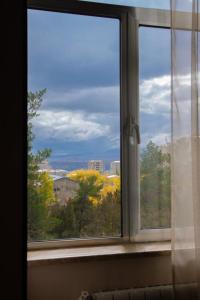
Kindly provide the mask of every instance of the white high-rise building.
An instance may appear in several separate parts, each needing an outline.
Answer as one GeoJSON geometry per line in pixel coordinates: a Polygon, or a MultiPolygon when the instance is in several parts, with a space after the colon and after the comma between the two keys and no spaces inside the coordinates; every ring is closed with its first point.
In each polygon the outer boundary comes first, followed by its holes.
{"type": "Polygon", "coordinates": [[[113,175],[118,175],[119,177],[120,173],[120,161],[112,161],[110,167],[110,173],[113,175]]]}
{"type": "Polygon", "coordinates": [[[103,173],[104,169],[104,162],[101,160],[90,160],[88,163],[88,169],[92,169],[101,172],[99,173],[103,173]]]}

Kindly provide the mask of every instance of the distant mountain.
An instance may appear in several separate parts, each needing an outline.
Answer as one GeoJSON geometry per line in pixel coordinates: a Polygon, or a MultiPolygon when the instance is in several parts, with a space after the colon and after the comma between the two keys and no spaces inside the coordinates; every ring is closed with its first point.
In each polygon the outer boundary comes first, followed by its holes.
{"type": "Polygon", "coordinates": [[[50,164],[53,169],[63,169],[69,171],[71,171],[77,169],[87,169],[87,162],[83,162],[69,161],[63,160],[55,161],[57,160],[53,160],[49,162],[51,163],[50,164]]]}
{"type": "Polygon", "coordinates": [[[76,155],[78,154],[72,154],[54,155],[54,153],[52,153],[51,157],[48,159],[49,163],[52,167],[52,168],[59,169],[64,169],[70,171],[76,169],[87,169],[89,160],[103,160],[105,165],[105,170],[110,170],[110,165],[111,161],[118,160],[120,160],[120,154],[119,149],[113,149],[104,152],[98,153],[98,148],[95,153],[86,153],[86,152],[76,155]]]}
{"type": "Polygon", "coordinates": [[[77,153],[69,154],[55,155],[52,151],[52,154],[50,158],[49,157],[49,162],[55,161],[59,162],[67,161],[75,162],[73,161],[80,162],[87,162],[90,160],[105,160],[103,161],[110,160],[119,160],[120,158],[120,153],[119,149],[113,149],[103,152],[98,152],[98,148],[96,152],[89,152],[89,153],[85,151],[83,153],[75,154],[77,153]]]}
{"type": "MultiPolygon", "coordinates": [[[[78,161],[64,161],[66,160],[60,161],[52,160],[50,163],[51,167],[54,169],[63,169],[67,171],[70,171],[78,169],[87,169],[88,167],[88,160],[87,162],[83,161],[84,162],[78,161]]],[[[110,170],[110,164],[112,160],[104,160],[104,167],[106,171],[109,170],[110,170]]]]}

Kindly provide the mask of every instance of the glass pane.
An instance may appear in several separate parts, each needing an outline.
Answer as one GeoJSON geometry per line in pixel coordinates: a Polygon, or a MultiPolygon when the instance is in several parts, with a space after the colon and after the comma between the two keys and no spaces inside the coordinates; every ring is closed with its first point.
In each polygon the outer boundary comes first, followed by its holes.
{"type": "MultiPolygon", "coordinates": [[[[147,8],[162,9],[170,9],[170,0],[81,0],[84,1],[100,3],[103,3],[119,5],[130,6],[147,8]]],[[[191,0],[187,0],[189,1],[191,0]]]]}
{"type": "Polygon", "coordinates": [[[140,157],[140,196],[141,228],[161,228],[170,227],[170,130],[170,103],[171,99],[170,90],[171,75],[170,70],[170,30],[166,29],[145,27],[141,27],[139,32],[140,74],[140,122],[141,134],[140,157]]]}
{"type": "Polygon", "coordinates": [[[120,164],[120,44],[119,38],[120,24],[118,19],[105,18],[41,11],[29,10],[28,15],[28,144],[28,235],[29,241],[71,238],[121,236],[121,219],[120,164]]]}

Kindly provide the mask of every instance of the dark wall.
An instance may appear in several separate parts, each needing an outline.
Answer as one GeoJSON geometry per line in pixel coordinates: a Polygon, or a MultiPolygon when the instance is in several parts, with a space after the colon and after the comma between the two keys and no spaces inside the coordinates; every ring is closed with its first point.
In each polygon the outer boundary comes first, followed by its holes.
{"type": "Polygon", "coordinates": [[[156,255],[129,257],[104,258],[96,260],[92,259],[70,262],[45,264],[30,266],[28,270],[28,300],[77,300],[83,290],[86,290],[90,292],[104,290],[120,289],[134,287],[142,287],[169,284],[172,282],[171,261],[170,255],[163,255],[156,255]]]}
{"type": "Polygon", "coordinates": [[[26,209],[25,205],[26,187],[25,163],[26,157],[26,150],[24,145],[26,134],[26,51],[26,1],[22,0],[3,0],[1,3],[1,57],[0,69],[1,73],[1,101],[0,108],[1,148],[0,164],[1,170],[1,214],[0,218],[1,222],[1,272],[3,280],[1,283],[1,295],[5,294],[7,299],[22,299],[22,291],[25,291],[25,284],[26,280],[25,273],[25,254],[26,224],[26,209]]]}

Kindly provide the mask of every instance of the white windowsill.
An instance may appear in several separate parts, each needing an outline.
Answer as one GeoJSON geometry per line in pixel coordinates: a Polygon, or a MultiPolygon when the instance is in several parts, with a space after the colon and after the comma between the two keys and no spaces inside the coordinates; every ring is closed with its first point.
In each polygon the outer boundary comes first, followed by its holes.
{"type": "Polygon", "coordinates": [[[96,259],[108,257],[121,256],[136,256],[140,255],[144,256],[149,255],[170,255],[171,251],[171,244],[169,241],[165,242],[152,242],[128,244],[111,245],[79,247],[73,248],[58,249],[42,250],[28,251],[27,258],[29,266],[36,265],[55,263],[60,263],[79,260],[85,259],[90,260],[94,258],[96,259]]]}

